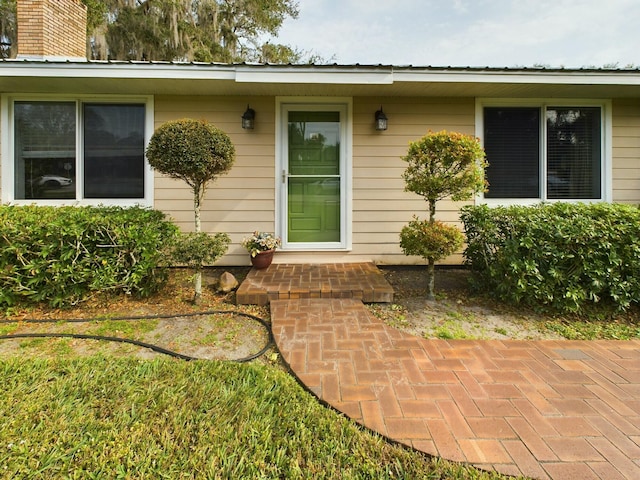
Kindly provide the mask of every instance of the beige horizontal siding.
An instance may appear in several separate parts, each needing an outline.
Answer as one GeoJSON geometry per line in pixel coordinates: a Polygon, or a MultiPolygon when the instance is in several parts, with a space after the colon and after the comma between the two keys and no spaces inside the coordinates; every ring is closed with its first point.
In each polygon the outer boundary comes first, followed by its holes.
{"type": "MultiPolygon", "coordinates": [[[[407,165],[401,158],[406,154],[410,142],[415,141],[431,131],[449,130],[475,135],[474,99],[468,98],[400,98],[388,99],[363,97],[354,99],[353,132],[353,253],[384,264],[424,263],[423,259],[404,256],[399,246],[399,231],[416,215],[427,219],[427,205],[423,198],[413,193],[404,191],[404,181],[401,176],[407,165]],[[388,131],[376,132],[373,127],[374,113],[381,105],[388,119],[388,131]]],[[[439,219],[459,224],[459,208],[464,204],[441,200],[437,205],[439,219]]],[[[461,263],[460,255],[448,258],[442,263],[461,263]]]]}
{"type": "MultiPolygon", "coordinates": [[[[356,98],[353,103],[353,162],[352,167],[353,201],[352,250],[348,252],[278,252],[276,262],[338,261],[373,261],[384,264],[424,263],[422,259],[405,257],[399,247],[399,231],[415,214],[426,218],[426,204],[422,198],[405,190],[402,175],[406,165],[400,158],[406,154],[409,142],[417,140],[429,131],[450,130],[474,134],[474,99],[436,99],[404,98],[394,99],[392,103],[379,98],[356,98]],[[382,105],[389,120],[389,130],[377,133],[373,127],[374,112],[382,105]]],[[[245,265],[249,263],[247,253],[239,244],[254,229],[275,231],[275,97],[240,98],[234,97],[175,97],[155,98],[156,127],[167,121],[182,118],[206,119],[228,133],[236,148],[236,161],[229,173],[218,178],[208,190],[202,206],[202,224],[204,232],[227,232],[233,241],[229,251],[219,263],[223,265],[245,265]],[[242,131],[240,118],[248,103],[256,110],[256,128],[252,131],[242,131]]],[[[182,182],[156,174],[155,207],[167,212],[184,231],[193,229],[192,194],[182,182]]],[[[459,224],[458,210],[461,204],[443,200],[439,203],[438,219],[459,224]]],[[[458,254],[445,261],[451,263],[460,263],[458,254]]]]}
{"type": "MultiPolygon", "coordinates": [[[[166,121],[182,118],[204,119],[215,124],[229,135],[236,149],[236,160],[230,171],[209,184],[201,209],[202,230],[210,233],[223,232],[229,234],[232,243],[227,254],[218,263],[222,265],[249,265],[248,253],[241,245],[242,239],[254,230],[275,231],[275,99],[271,97],[166,97],[160,96],[155,98],[156,128],[166,121]],[[241,117],[248,104],[256,111],[255,129],[249,131],[241,129],[241,117]]],[[[168,213],[182,229],[188,231],[193,229],[193,199],[190,189],[182,182],[156,174],[155,207],[168,213]]]]}
{"type": "MultiPolygon", "coordinates": [[[[382,265],[391,264],[388,260],[389,254],[384,253],[384,250],[378,251],[362,252],[361,254],[332,252],[278,252],[274,259],[274,263],[312,263],[335,262],[372,262],[382,265]]],[[[422,258],[402,256],[400,257],[392,256],[393,259],[397,261],[396,265],[426,265],[425,261],[422,258]]],[[[440,263],[444,265],[458,265],[462,263],[462,258],[461,254],[455,254],[445,259],[440,263]]],[[[248,265],[249,261],[245,257],[243,265],[248,265]]],[[[243,257],[241,255],[237,257],[242,261],[243,257]]]]}
{"type": "Polygon", "coordinates": [[[612,127],[613,135],[612,147],[613,151],[613,170],[612,174],[613,202],[640,204],[640,99],[613,100],[613,123],[612,127]]]}
{"type": "MultiPolygon", "coordinates": [[[[404,190],[404,182],[401,177],[406,165],[402,160],[410,142],[418,139],[429,131],[450,130],[475,135],[473,99],[398,98],[391,101],[379,98],[355,98],[353,104],[353,206],[353,243],[351,252],[279,252],[278,259],[289,261],[308,261],[311,257],[322,261],[367,260],[390,264],[415,263],[423,260],[406,258],[398,246],[399,230],[416,215],[426,218],[426,204],[422,198],[404,190]],[[383,133],[373,129],[373,115],[381,104],[389,120],[389,129],[383,133]]],[[[239,245],[242,238],[254,229],[275,231],[275,97],[242,98],[228,97],[185,98],[181,97],[156,97],[156,126],[168,120],[187,117],[208,119],[230,134],[238,152],[236,162],[230,173],[219,178],[210,188],[203,204],[203,229],[210,232],[223,231],[231,234],[233,245],[221,264],[247,264],[246,252],[239,245]],[[248,102],[257,111],[255,131],[243,131],[240,125],[240,117],[248,102]]],[[[615,100],[613,104],[613,183],[614,201],[640,204],[640,100],[615,100]]],[[[156,207],[168,212],[183,229],[192,229],[191,193],[180,182],[158,176],[156,180],[156,207]]],[[[458,213],[462,203],[442,201],[438,205],[438,219],[460,225],[458,213]]],[[[460,255],[455,255],[444,262],[460,262],[460,255]]]]}
{"type": "MultiPolygon", "coordinates": [[[[236,160],[231,170],[210,183],[202,204],[201,213],[203,231],[229,233],[236,244],[252,230],[258,228],[273,230],[275,198],[274,185],[274,164],[275,150],[274,135],[275,103],[273,98],[258,97],[254,98],[222,97],[169,97],[157,96],[155,100],[155,128],[167,121],[183,118],[203,119],[213,123],[229,135],[236,148],[236,160]],[[251,131],[241,129],[241,116],[248,104],[256,110],[256,128],[251,131]]],[[[168,213],[183,230],[193,229],[193,199],[190,189],[182,182],[156,174],[155,207],[168,213]]]]}

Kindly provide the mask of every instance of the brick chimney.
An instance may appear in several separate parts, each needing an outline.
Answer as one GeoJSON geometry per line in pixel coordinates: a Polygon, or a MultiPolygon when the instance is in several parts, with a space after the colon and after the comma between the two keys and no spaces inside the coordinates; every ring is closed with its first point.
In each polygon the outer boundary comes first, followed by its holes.
{"type": "Polygon", "coordinates": [[[48,60],[86,60],[86,37],[87,7],[79,0],[18,0],[17,5],[17,59],[48,60]]]}

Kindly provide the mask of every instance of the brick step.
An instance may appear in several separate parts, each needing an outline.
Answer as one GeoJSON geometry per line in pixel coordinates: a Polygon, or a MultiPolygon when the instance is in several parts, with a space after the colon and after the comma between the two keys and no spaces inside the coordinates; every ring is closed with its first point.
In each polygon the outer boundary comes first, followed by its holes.
{"type": "Polygon", "coordinates": [[[273,264],[265,269],[252,269],[236,292],[236,303],[243,304],[267,305],[270,301],[306,298],[353,298],[369,303],[384,303],[393,301],[393,289],[375,264],[369,262],[361,263],[297,264],[273,264]]]}

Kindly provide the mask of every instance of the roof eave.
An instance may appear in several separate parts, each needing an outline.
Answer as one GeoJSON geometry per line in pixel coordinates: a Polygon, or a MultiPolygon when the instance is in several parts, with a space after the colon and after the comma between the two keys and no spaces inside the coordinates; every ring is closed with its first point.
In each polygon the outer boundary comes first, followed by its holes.
{"type": "Polygon", "coordinates": [[[88,69],[95,76],[106,78],[141,78],[229,80],[233,79],[239,82],[272,83],[297,83],[303,78],[305,83],[388,84],[397,81],[415,81],[507,83],[574,83],[591,84],[595,83],[640,84],[640,69],[566,69],[528,68],[401,66],[381,65],[306,65],[242,64],[115,61],[49,61],[5,60],[0,63],[3,76],[50,76],[54,71],[56,76],[85,77],[88,69]]]}
{"type": "Polygon", "coordinates": [[[504,94],[508,95],[536,95],[569,96],[586,95],[640,97],[640,70],[571,69],[518,69],[479,67],[424,67],[372,65],[295,65],[186,63],[164,62],[88,62],[10,61],[0,61],[0,92],[23,93],[71,93],[76,89],[84,93],[193,94],[281,95],[288,91],[297,92],[292,94],[316,95],[331,90],[331,94],[356,95],[432,95],[475,96],[504,94]]]}

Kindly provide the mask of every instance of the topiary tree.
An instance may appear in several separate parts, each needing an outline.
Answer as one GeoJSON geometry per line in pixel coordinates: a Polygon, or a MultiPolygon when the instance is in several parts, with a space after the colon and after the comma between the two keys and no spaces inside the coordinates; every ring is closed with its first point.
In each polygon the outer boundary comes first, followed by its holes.
{"type": "Polygon", "coordinates": [[[191,187],[193,193],[195,234],[188,234],[183,237],[182,245],[178,246],[176,257],[183,263],[187,263],[196,270],[194,281],[195,292],[194,302],[199,303],[202,291],[202,279],[201,270],[204,263],[213,262],[225,253],[229,243],[229,238],[226,234],[218,233],[213,238],[201,231],[200,209],[208,183],[225,173],[231,168],[235,157],[235,148],[227,134],[213,125],[203,120],[184,119],[164,123],[152,136],[146,154],[151,167],[172,178],[181,179],[191,187]],[[193,252],[193,260],[187,262],[184,248],[186,244],[193,252]]]}
{"type": "Polygon", "coordinates": [[[435,262],[453,253],[462,246],[463,236],[456,227],[435,221],[436,203],[440,200],[448,198],[454,201],[468,200],[485,189],[484,170],[486,165],[484,152],[477,138],[454,132],[441,131],[436,133],[431,132],[417,141],[410,143],[407,155],[401,158],[409,164],[402,176],[405,181],[405,191],[411,191],[423,197],[428,203],[429,217],[428,221],[414,217],[413,221],[403,228],[400,235],[400,245],[406,255],[416,255],[428,260],[428,300],[434,300],[435,262]]]}

